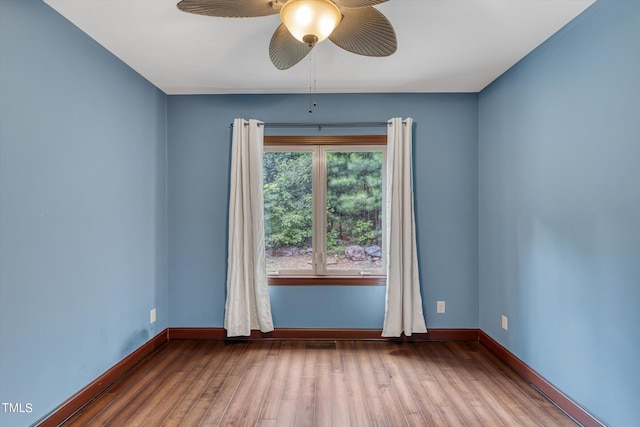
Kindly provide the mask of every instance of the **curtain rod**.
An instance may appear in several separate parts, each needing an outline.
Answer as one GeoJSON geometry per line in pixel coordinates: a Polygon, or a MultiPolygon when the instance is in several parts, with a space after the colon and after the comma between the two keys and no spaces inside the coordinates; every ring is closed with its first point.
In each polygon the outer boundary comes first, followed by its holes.
{"type": "MultiPolygon", "coordinates": [[[[386,126],[390,123],[385,121],[386,122],[261,122],[258,124],[267,127],[371,127],[386,126]]],[[[233,127],[233,123],[231,123],[231,127],[233,127]]]]}

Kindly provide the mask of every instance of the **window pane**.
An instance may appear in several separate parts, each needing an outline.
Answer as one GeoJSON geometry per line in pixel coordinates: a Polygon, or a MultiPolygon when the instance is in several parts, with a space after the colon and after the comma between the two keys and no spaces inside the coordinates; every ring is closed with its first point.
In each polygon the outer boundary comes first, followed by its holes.
{"type": "Polygon", "coordinates": [[[264,177],[265,254],[266,254],[267,271],[271,273],[282,270],[313,270],[312,257],[312,152],[264,152],[264,177]]]}
{"type": "Polygon", "coordinates": [[[327,260],[327,270],[380,270],[382,266],[382,152],[353,151],[355,152],[327,152],[327,159],[327,260]]]}

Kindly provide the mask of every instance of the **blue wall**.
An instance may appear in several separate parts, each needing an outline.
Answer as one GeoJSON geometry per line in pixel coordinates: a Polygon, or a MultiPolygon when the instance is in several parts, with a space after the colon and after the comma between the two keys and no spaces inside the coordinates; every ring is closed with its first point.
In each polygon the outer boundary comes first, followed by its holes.
{"type": "MultiPolygon", "coordinates": [[[[477,250],[477,94],[387,94],[351,95],[317,95],[318,106],[312,114],[308,113],[309,95],[193,96],[170,96],[168,102],[169,138],[169,231],[170,325],[217,327],[223,326],[227,253],[227,220],[231,133],[230,124],[235,117],[254,118],[270,122],[297,121],[384,121],[394,116],[411,117],[415,119],[415,197],[422,284],[428,327],[476,328],[478,323],[477,250]],[[447,300],[447,313],[435,314],[436,300],[447,300]]],[[[381,328],[384,314],[384,287],[287,287],[270,287],[275,327],[381,328]]],[[[386,128],[362,129],[325,128],[322,132],[384,132],[386,128]]],[[[299,134],[301,129],[267,129],[267,133],[299,134]]],[[[312,133],[318,133],[317,129],[306,129],[312,133]]]]}
{"type": "Polygon", "coordinates": [[[480,94],[479,150],[480,286],[480,328],[487,332],[558,387],[614,427],[638,425],[640,417],[640,308],[640,62],[640,3],[636,0],[601,0],[480,94]],[[509,332],[500,329],[500,315],[509,316],[509,332]]]}
{"type": "Polygon", "coordinates": [[[32,413],[10,414],[0,410],[0,426],[26,426],[42,417],[168,325],[166,265],[166,96],[43,3],[36,0],[0,0],[0,234],[0,402],[32,403],[32,413]],[[158,322],[150,326],[149,309],[157,306],[158,322]]]}

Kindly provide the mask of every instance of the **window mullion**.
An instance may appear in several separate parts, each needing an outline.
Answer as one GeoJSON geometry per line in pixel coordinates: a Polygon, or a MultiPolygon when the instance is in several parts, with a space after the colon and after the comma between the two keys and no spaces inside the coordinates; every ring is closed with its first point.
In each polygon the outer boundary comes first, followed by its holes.
{"type": "Polygon", "coordinates": [[[326,262],[327,258],[326,249],[326,198],[326,157],[325,150],[319,146],[314,151],[314,190],[314,211],[313,217],[314,227],[314,248],[316,260],[316,274],[322,275],[327,273],[326,262]]]}

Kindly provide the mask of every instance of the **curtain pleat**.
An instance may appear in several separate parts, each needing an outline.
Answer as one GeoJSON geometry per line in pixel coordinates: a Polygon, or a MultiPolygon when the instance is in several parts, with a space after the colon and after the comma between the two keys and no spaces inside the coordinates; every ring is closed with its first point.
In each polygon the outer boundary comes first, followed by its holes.
{"type": "Polygon", "coordinates": [[[228,336],[249,336],[252,330],[258,329],[263,332],[273,331],[273,325],[266,272],[264,246],[263,185],[263,127],[255,120],[234,119],[233,127],[232,152],[230,183],[227,280],[227,293],[224,324],[228,336]]]}
{"type": "Polygon", "coordinates": [[[418,267],[412,177],[412,131],[413,121],[409,118],[404,121],[400,118],[394,118],[389,121],[388,131],[386,173],[386,236],[385,255],[387,262],[387,279],[385,316],[382,337],[398,337],[403,333],[407,336],[417,333],[427,333],[426,324],[424,318],[418,267]]]}

